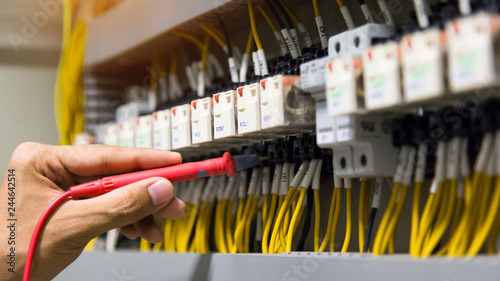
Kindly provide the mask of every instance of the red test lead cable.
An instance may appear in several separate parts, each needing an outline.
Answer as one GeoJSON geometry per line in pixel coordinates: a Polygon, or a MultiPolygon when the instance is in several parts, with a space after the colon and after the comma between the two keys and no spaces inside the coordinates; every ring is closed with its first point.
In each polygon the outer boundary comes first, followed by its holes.
{"type": "Polygon", "coordinates": [[[33,257],[37,241],[45,222],[54,209],[61,203],[69,198],[87,197],[101,195],[129,184],[145,179],[153,177],[162,177],[168,179],[171,183],[186,181],[205,177],[209,177],[226,174],[231,178],[237,170],[238,171],[253,167],[259,163],[257,155],[241,155],[233,157],[230,153],[226,152],[223,157],[202,161],[182,164],[161,168],[141,171],[109,177],[78,185],[72,187],[54,200],[45,210],[39,219],[32,235],[28,251],[24,272],[23,281],[29,281],[33,257]]]}

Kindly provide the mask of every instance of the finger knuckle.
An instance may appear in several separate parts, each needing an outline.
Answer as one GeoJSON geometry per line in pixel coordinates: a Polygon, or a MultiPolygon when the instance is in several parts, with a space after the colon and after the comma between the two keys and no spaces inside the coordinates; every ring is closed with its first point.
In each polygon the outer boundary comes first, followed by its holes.
{"type": "Polygon", "coordinates": [[[115,204],[111,211],[114,215],[119,217],[123,219],[123,224],[126,225],[131,224],[140,219],[138,212],[141,208],[141,205],[133,191],[126,188],[120,190],[121,194],[121,198],[115,204]]]}

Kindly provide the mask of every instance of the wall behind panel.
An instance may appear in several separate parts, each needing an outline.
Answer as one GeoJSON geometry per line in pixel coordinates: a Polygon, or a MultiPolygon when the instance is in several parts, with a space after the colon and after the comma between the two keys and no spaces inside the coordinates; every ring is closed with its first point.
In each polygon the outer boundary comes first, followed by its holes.
{"type": "Polygon", "coordinates": [[[7,167],[8,161],[14,148],[22,142],[32,141],[56,145],[58,139],[54,115],[53,97],[61,37],[62,7],[58,1],[54,1],[57,5],[53,6],[50,15],[39,5],[39,1],[21,0],[5,0],[0,2],[0,140],[0,174],[2,178],[7,167]],[[48,22],[42,22],[26,37],[23,31],[26,19],[32,23],[34,15],[38,15],[41,19],[46,18],[42,14],[46,15],[48,22]],[[18,52],[14,50],[9,34],[24,38],[18,46],[18,52]]]}

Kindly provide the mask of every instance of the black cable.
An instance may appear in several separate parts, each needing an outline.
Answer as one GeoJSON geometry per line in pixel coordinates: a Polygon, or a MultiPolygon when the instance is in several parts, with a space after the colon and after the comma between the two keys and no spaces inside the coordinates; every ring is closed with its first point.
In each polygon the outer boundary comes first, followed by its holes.
{"type": "Polygon", "coordinates": [[[283,22],[278,13],[270,1],[271,0],[265,0],[267,5],[270,9],[276,19],[281,30],[286,28],[283,22]]]}
{"type": "Polygon", "coordinates": [[[293,29],[294,27],[293,23],[290,17],[282,5],[278,1],[274,0],[272,0],[273,4],[278,8],[283,15],[287,23],[288,27],[288,29],[293,29]]]}
{"type": "Polygon", "coordinates": [[[364,0],[359,0],[357,1],[360,6],[366,4],[364,0]]]}
{"type": "Polygon", "coordinates": [[[308,188],[307,193],[307,203],[305,220],[300,240],[296,248],[296,251],[303,251],[304,249],[305,241],[307,238],[310,228],[311,222],[311,218],[314,205],[314,193],[312,189],[313,188],[308,188]]]}
{"type": "Polygon", "coordinates": [[[216,13],[222,30],[225,38],[227,49],[227,54],[229,58],[233,57],[231,42],[228,31],[224,22],[224,19],[222,15],[218,12],[216,13]]]}
{"type": "Polygon", "coordinates": [[[367,252],[369,248],[369,246],[371,239],[371,235],[375,219],[378,208],[374,208],[372,207],[370,212],[369,219],[366,232],[363,250],[363,252],[367,252]]]}

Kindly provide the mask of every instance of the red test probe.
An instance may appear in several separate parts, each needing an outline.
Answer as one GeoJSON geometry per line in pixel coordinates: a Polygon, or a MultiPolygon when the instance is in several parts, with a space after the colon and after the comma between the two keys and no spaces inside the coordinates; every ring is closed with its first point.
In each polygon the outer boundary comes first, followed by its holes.
{"type": "Polygon", "coordinates": [[[226,174],[231,178],[237,170],[238,171],[253,167],[259,164],[259,158],[255,155],[243,155],[233,156],[229,153],[225,152],[223,157],[207,160],[182,164],[166,167],[135,172],[107,177],[94,181],[74,186],[70,188],[51,203],[42,214],[34,230],[29,247],[24,272],[23,281],[29,281],[33,257],[38,237],[45,222],[50,214],[60,203],[69,198],[75,199],[75,198],[95,196],[104,194],[113,190],[141,180],[153,177],[162,177],[167,179],[173,183],[226,174]]]}

